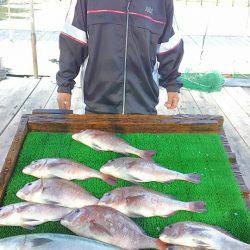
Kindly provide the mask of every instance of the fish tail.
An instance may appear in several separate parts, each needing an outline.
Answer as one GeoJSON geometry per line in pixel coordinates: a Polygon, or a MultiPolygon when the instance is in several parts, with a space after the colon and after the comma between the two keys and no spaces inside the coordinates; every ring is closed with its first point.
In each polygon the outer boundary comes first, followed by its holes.
{"type": "Polygon", "coordinates": [[[168,249],[167,244],[160,240],[161,239],[156,239],[155,242],[155,248],[159,250],[167,250],[168,249]]]}
{"type": "Polygon", "coordinates": [[[187,178],[186,180],[193,183],[198,184],[201,182],[201,175],[199,174],[191,173],[193,174],[189,174],[188,173],[187,178]]]}
{"type": "Polygon", "coordinates": [[[155,150],[143,150],[145,151],[141,151],[138,156],[142,158],[147,160],[152,161],[152,156],[157,153],[156,152],[155,150]]]}
{"type": "Polygon", "coordinates": [[[205,202],[190,202],[189,205],[189,210],[193,212],[201,213],[206,211],[205,204],[206,206],[205,202]]]}
{"type": "Polygon", "coordinates": [[[101,176],[102,180],[108,184],[113,186],[116,185],[117,179],[116,178],[106,174],[101,173],[101,176]]]}

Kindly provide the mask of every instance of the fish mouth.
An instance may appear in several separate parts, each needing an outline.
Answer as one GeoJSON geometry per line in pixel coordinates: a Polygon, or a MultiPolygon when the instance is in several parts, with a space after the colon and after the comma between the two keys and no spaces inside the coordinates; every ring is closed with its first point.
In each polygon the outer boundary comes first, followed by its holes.
{"type": "Polygon", "coordinates": [[[171,242],[168,236],[167,236],[163,234],[164,235],[160,235],[159,239],[163,242],[170,243],[171,243],[171,242]]]}
{"type": "Polygon", "coordinates": [[[66,227],[70,224],[68,220],[64,218],[63,218],[60,220],[60,224],[66,227]]]}
{"type": "Polygon", "coordinates": [[[25,198],[24,197],[24,195],[22,191],[20,189],[16,194],[17,197],[21,199],[25,198]]]}
{"type": "Polygon", "coordinates": [[[71,228],[75,226],[76,226],[76,225],[67,219],[63,218],[60,220],[60,224],[65,227],[70,229],[71,228]]]}
{"type": "Polygon", "coordinates": [[[105,170],[108,170],[108,167],[106,163],[105,165],[100,168],[100,172],[104,174],[109,174],[108,171],[105,170]]]}
{"type": "Polygon", "coordinates": [[[26,168],[23,168],[22,173],[27,174],[29,174],[30,173],[28,167],[24,167],[26,168]]]}
{"type": "Polygon", "coordinates": [[[78,138],[78,134],[73,134],[72,137],[72,139],[77,140],[78,138]]]}

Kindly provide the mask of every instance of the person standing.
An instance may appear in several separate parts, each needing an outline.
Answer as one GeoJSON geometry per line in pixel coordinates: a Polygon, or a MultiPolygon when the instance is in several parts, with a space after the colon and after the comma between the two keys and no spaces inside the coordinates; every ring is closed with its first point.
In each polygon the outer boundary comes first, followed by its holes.
{"type": "Polygon", "coordinates": [[[57,74],[58,94],[58,102],[59,108],[70,109],[71,101],[71,92],[75,84],[74,80],[78,74],[81,66],[88,57],[83,87],[86,113],[133,114],[156,114],[156,106],[159,101],[159,85],[167,89],[167,100],[165,105],[170,109],[176,108],[179,100],[179,94],[182,83],[180,79],[179,66],[183,56],[183,40],[173,31],[173,17],[174,13],[173,0],[72,0],[60,38],[59,43],[60,49],[59,70],[57,74]],[[153,73],[157,66],[159,80],[154,80],[153,73]]]}

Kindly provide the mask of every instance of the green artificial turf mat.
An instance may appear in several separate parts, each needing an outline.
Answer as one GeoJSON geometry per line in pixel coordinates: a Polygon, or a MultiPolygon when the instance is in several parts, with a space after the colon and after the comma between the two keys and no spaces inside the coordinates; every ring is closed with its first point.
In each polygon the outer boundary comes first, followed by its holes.
{"type": "MultiPolygon", "coordinates": [[[[219,226],[223,228],[241,240],[250,243],[250,213],[246,207],[222,144],[219,135],[215,134],[155,134],[137,133],[135,134],[119,135],[135,146],[142,149],[155,149],[158,153],[153,157],[156,162],[171,169],[185,173],[199,173],[203,175],[201,184],[194,184],[182,181],[175,181],[169,184],[155,183],[151,183],[143,184],[143,186],[168,194],[170,194],[183,201],[206,201],[207,212],[201,214],[184,211],[180,211],[168,218],[162,218],[158,217],[134,219],[149,235],[156,237],[160,234],[165,226],[180,221],[196,221],[219,226]]],[[[3,203],[5,205],[22,201],[15,196],[16,192],[28,182],[36,180],[36,178],[22,174],[21,169],[35,160],[48,157],[59,157],[72,159],[90,166],[95,169],[98,169],[109,160],[121,155],[111,152],[98,152],[78,142],[71,139],[71,133],[57,133],[30,132],[27,136],[22,149],[14,172],[8,187],[3,203]]],[[[17,227],[0,227],[0,237],[5,237],[23,234],[36,233],[70,233],[69,230],[61,226],[59,222],[51,222],[37,226],[35,230],[31,231],[17,227]]],[[[99,198],[106,192],[117,187],[131,185],[131,183],[119,180],[117,186],[112,187],[98,179],[93,179],[85,181],[74,181],[99,198]]]]}

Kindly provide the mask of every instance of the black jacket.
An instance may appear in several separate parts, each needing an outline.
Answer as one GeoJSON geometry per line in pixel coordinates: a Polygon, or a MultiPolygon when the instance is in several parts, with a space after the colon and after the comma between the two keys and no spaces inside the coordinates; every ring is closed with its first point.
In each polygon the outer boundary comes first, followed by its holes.
{"type": "Polygon", "coordinates": [[[71,93],[75,83],[74,79],[78,74],[81,66],[88,56],[88,60],[84,82],[84,97],[87,111],[99,113],[128,113],[151,114],[156,113],[155,107],[158,103],[159,89],[158,83],[153,78],[153,70],[158,60],[159,84],[169,91],[177,92],[183,84],[180,82],[178,69],[183,55],[183,40],[175,34],[172,27],[173,19],[173,0],[76,0],[72,0],[67,16],[64,28],[60,35],[60,69],[57,75],[58,92],[71,93]]]}

